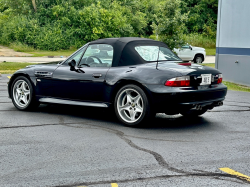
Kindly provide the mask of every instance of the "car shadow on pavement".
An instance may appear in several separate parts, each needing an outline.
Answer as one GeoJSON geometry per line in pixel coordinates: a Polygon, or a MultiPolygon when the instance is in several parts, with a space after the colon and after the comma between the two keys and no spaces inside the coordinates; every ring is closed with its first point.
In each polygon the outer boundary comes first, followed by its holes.
{"type": "MultiPolygon", "coordinates": [[[[102,122],[111,123],[112,125],[123,126],[116,117],[113,109],[90,107],[74,106],[68,105],[46,104],[42,104],[36,111],[38,112],[71,116],[79,118],[93,120],[97,122],[102,122]]],[[[181,115],[173,115],[173,116],[162,114],[157,114],[155,118],[149,122],[146,123],[140,128],[145,129],[181,129],[204,128],[210,127],[211,123],[206,118],[202,117],[190,118],[184,117],[181,115]]]]}

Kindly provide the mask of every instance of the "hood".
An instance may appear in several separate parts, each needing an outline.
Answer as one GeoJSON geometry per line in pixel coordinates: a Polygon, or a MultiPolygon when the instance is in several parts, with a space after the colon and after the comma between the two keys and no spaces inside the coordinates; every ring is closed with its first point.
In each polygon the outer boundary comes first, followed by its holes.
{"type": "Polygon", "coordinates": [[[203,51],[205,51],[205,48],[192,46],[191,45],[192,49],[192,50],[203,51]]]}
{"type": "Polygon", "coordinates": [[[51,61],[53,62],[42,63],[31,65],[25,67],[28,68],[35,67],[48,66],[58,66],[59,62],[60,63],[64,61],[51,61]]]}
{"type": "Polygon", "coordinates": [[[31,76],[50,75],[51,76],[55,70],[59,65],[60,62],[63,62],[61,61],[57,61],[55,62],[43,63],[32,65],[26,66],[26,67],[15,72],[15,73],[22,72],[29,74],[31,76]]]}

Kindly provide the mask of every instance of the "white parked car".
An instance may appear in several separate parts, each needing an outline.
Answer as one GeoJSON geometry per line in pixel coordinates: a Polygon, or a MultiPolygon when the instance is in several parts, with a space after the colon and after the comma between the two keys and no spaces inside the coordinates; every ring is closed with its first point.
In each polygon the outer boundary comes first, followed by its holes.
{"type": "Polygon", "coordinates": [[[179,57],[184,61],[193,61],[195,63],[201,63],[205,60],[206,56],[206,52],[204,48],[199,47],[195,47],[187,44],[188,45],[182,46],[182,47],[178,49],[174,48],[174,52],[176,52],[179,57]]]}

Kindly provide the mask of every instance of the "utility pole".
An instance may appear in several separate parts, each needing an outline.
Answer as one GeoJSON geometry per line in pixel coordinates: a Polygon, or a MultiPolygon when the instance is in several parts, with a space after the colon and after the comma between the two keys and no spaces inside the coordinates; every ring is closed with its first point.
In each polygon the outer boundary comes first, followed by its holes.
{"type": "Polygon", "coordinates": [[[35,12],[37,11],[36,3],[35,0],[32,0],[32,4],[35,12]]]}

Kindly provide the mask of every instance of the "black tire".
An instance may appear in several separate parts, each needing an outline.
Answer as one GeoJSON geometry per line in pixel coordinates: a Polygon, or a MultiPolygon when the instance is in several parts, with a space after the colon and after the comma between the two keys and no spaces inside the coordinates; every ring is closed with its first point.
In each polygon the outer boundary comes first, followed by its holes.
{"type": "Polygon", "coordinates": [[[201,110],[189,110],[181,112],[180,112],[183,116],[188,117],[196,117],[202,115],[206,112],[207,112],[207,109],[203,109],[201,110]]]}
{"type": "MultiPolygon", "coordinates": [[[[148,125],[149,123],[155,116],[154,110],[150,107],[150,104],[148,99],[145,93],[140,87],[136,85],[131,84],[129,85],[123,86],[117,93],[115,98],[114,107],[115,113],[117,117],[125,126],[134,127],[138,127],[144,125],[148,125]],[[120,110],[118,109],[120,104],[119,101],[120,102],[122,95],[128,90],[133,90],[139,94],[140,94],[141,98],[140,100],[142,104],[142,107],[140,106],[144,110],[140,113],[141,112],[135,114],[135,119],[137,114],[138,117],[135,122],[127,121],[124,119],[126,116],[122,115],[120,110]]],[[[129,107],[133,109],[133,107],[136,108],[138,103],[134,100],[131,101],[133,102],[129,107]]],[[[131,113],[126,110],[127,115],[128,116],[131,115],[129,114],[131,113]]],[[[131,98],[135,98],[137,97],[133,97],[131,98]]],[[[133,92],[130,93],[133,94],[133,92]]]]}
{"type": "Polygon", "coordinates": [[[196,55],[193,61],[195,62],[193,63],[202,63],[204,60],[204,56],[199,54],[197,55],[196,55]]]}
{"type": "Polygon", "coordinates": [[[32,85],[29,79],[23,76],[19,76],[17,77],[16,77],[11,86],[11,91],[10,93],[12,101],[15,107],[19,110],[25,111],[26,110],[32,110],[38,107],[40,103],[36,101],[35,96],[34,90],[32,85]],[[24,106],[20,106],[14,97],[13,92],[14,94],[14,88],[15,90],[14,86],[19,82],[21,82],[21,81],[26,83],[28,86],[30,92],[29,97],[29,99],[26,105],[24,106]]]}

